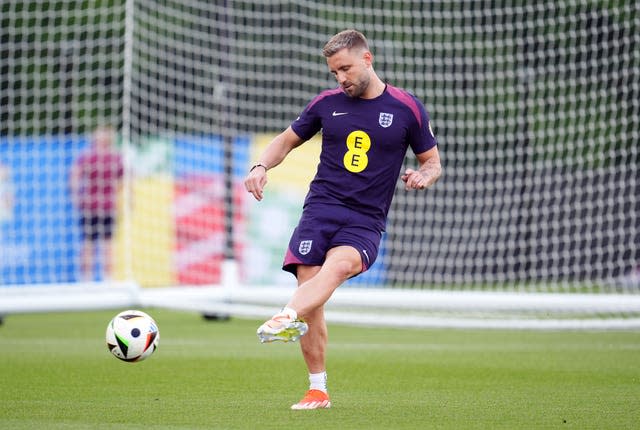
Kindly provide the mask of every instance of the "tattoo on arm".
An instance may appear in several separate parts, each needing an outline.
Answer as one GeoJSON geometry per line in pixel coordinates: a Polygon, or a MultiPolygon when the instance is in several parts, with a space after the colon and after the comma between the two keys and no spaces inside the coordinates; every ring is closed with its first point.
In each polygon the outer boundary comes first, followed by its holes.
{"type": "Polygon", "coordinates": [[[426,183],[426,187],[428,187],[435,183],[442,175],[442,169],[441,164],[437,158],[430,158],[424,163],[420,166],[419,170],[425,179],[426,183]]]}

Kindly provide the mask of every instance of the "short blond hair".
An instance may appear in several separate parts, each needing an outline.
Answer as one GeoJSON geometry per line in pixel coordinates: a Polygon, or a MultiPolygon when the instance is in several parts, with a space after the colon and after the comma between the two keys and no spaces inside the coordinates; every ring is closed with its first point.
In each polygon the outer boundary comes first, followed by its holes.
{"type": "Polygon", "coordinates": [[[325,45],[322,51],[324,56],[328,58],[345,48],[350,50],[355,48],[360,49],[369,50],[367,39],[363,34],[356,30],[352,29],[348,29],[340,32],[333,36],[325,45]]]}

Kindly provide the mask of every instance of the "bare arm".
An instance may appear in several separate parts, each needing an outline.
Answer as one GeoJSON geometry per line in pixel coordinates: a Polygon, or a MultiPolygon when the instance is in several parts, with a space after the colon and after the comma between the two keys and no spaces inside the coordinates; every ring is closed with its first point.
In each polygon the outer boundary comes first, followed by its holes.
{"type": "Polygon", "coordinates": [[[415,155],[419,163],[419,168],[417,171],[409,168],[405,172],[401,178],[405,183],[405,187],[407,190],[414,189],[424,189],[429,187],[439,179],[442,173],[440,158],[437,146],[422,153],[415,155]]]}
{"type": "Polygon", "coordinates": [[[267,182],[267,170],[279,165],[293,149],[303,143],[303,140],[289,127],[273,139],[265,149],[259,158],[256,164],[258,165],[249,172],[244,181],[245,187],[259,202],[263,197],[263,189],[267,182]]]}
{"type": "Polygon", "coordinates": [[[77,207],[79,203],[80,198],[81,184],[81,176],[80,167],[77,162],[72,165],[70,173],[69,183],[69,187],[72,203],[77,207]]]}

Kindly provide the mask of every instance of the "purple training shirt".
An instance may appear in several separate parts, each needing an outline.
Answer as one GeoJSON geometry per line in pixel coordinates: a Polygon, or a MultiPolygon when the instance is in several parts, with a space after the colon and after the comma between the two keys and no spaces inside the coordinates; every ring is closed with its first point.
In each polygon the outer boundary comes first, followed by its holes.
{"type": "Polygon", "coordinates": [[[322,129],[322,149],[318,169],[305,201],[305,206],[316,202],[346,206],[357,211],[377,228],[384,232],[387,215],[408,146],[417,155],[436,146],[437,142],[431,131],[428,114],[422,103],[414,95],[387,84],[384,93],[373,99],[351,98],[339,88],[322,92],[309,103],[300,116],[291,125],[294,132],[304,140],[308,140],[322,129]]]}

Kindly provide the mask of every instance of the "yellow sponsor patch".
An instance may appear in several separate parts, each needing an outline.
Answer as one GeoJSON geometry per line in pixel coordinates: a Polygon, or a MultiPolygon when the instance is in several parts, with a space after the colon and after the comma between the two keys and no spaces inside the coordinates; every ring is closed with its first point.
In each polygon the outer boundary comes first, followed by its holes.
{"type": "Polygon", "coordinates": [[[356,173],[362,172],[368,166],[368,158],[367,153],[371,146],[371,140],[369,136],[365,131],[357,130],[349,134],[347,138],[346,143],[348,149],[343,158],[343,163],[346,169],[351,172],[356,173]]]}

